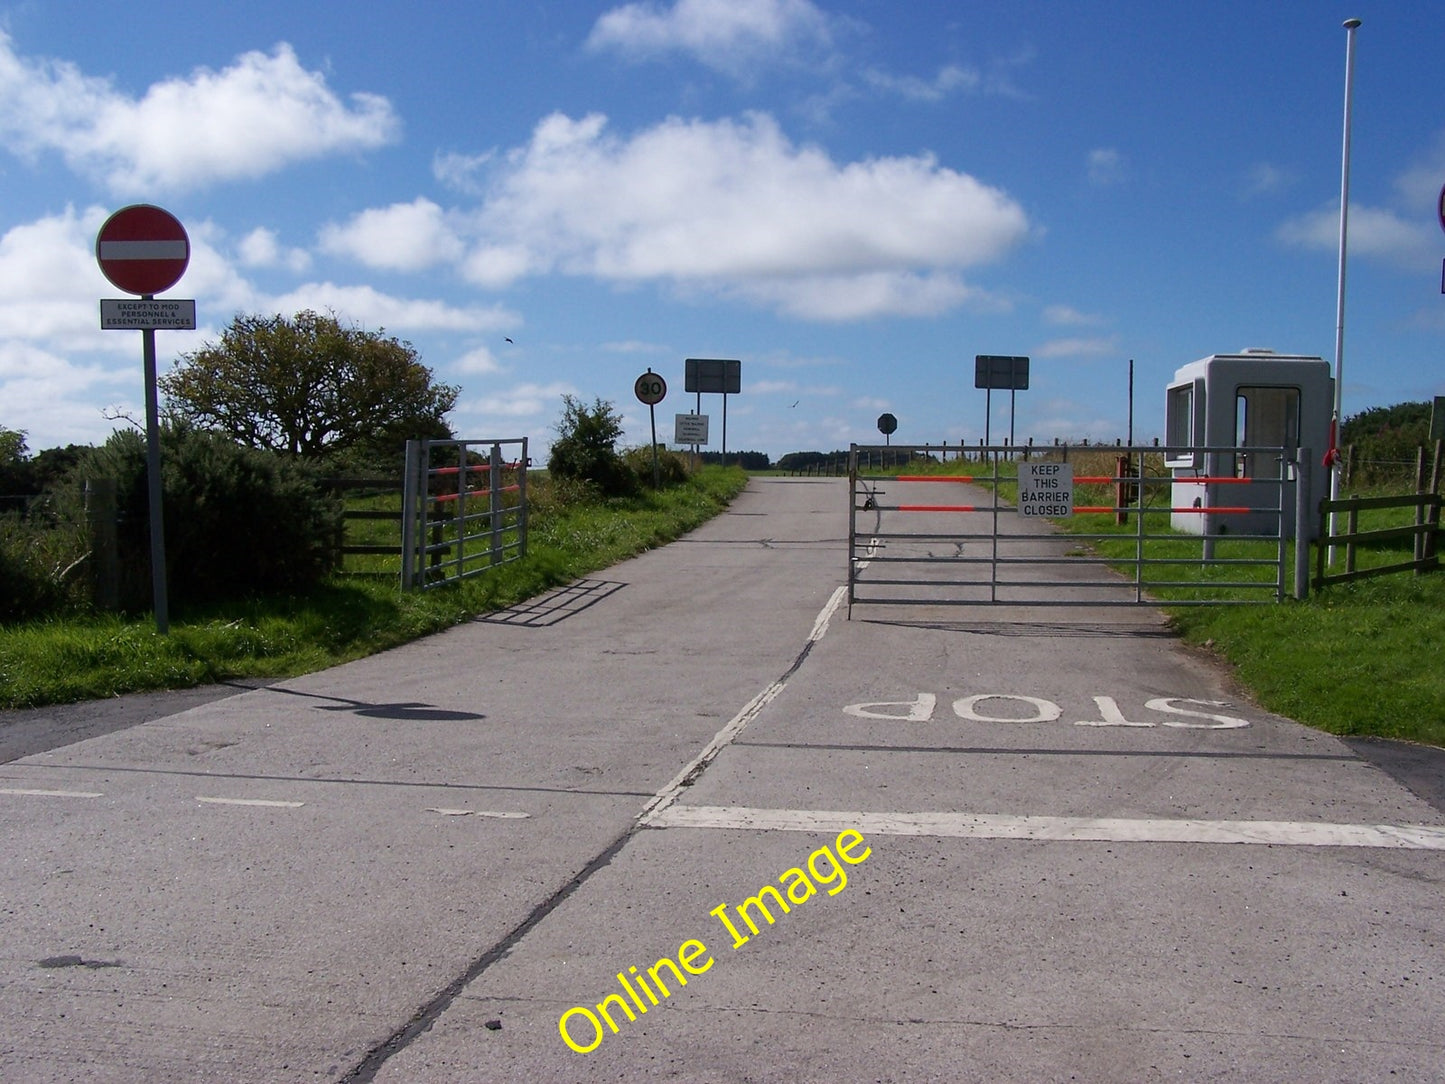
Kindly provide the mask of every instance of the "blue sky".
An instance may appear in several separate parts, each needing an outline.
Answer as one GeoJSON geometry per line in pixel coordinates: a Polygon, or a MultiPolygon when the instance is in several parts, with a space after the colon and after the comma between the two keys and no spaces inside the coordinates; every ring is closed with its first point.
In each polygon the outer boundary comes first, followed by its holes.
{"type": "MultiPolygon", "coordinates": [[[[650,367],[670,381],[659,434],[694,401],[682,391],[685,357],[741,358],[743,394],[728,401],[728,446],[772,453],[876,441],[879,412],[899,417],[895,442],[976,441],[984,431],[983,393],[972,388],[975,353],[1030,355],[1032,387],[1018,396],[1017,437],[1114,439],[1126,435],[1128,360],[1136,361],[1136,437],[1161,434],[1164,386],[1180,364],[1250,346],[1333,358],[1340,157],[1347,17],[1358,16],[1344,413],[1445,393],[1444,241],[1435,206],[1445,175],[1445,41],[1438,2],[1114,3],[929,0],[674,0],[534,3],[43,3],[0,3],[0,425],[27,430],[31,449],[105,439],[118,412],[141,413],[140,334],[99,330],[97,299],[118,296],[94,266],[94,235],[109,212],[135,201],[161,204],[187,224],[194,254],[185,279],[165,296],[197,299],[199,330],[158,333],[162,369],[216,335],[237,314],[322,310],[411,341],[438,377],[464,389],[450,423],[463,438],[552,437],[563,393],[614,401],[634,442],[647,441],[647,412],[632,396],[633,379],[650,367]]],[[[995,395],[994,436],[1007,431],[1007,396],[995,395]]],[[[717,440],[721,400],[703,397],[717,440]]]]}

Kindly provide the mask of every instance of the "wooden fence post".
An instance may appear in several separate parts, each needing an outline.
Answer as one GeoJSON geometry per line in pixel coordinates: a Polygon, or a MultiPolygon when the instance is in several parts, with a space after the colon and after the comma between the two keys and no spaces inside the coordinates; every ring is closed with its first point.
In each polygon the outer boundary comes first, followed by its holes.
{"type": "MultiPolygon", "coordinates": [[[[1347,574],[1352,573],[1356,570],[1356,548],[1353,536],[1357,533],[1358,517],[1358,508],[1353,505],[1349,508],[1347,522],[1347,535],[1351,536],[1346,543],[1346,559],[1345,570],[1347,574]]],[[[1350,501],[1358,500],[1358,494],[1351,493],[1350,501]]]]}
{"type": "Polygon", "coordinates": [[[118,560],[116,483],[114,479],[90,479],[84,484],[85,508],[91,553],[91,590],[92,602],[99,611],[113,611],[119,609],[119,571],[118,560]]]}

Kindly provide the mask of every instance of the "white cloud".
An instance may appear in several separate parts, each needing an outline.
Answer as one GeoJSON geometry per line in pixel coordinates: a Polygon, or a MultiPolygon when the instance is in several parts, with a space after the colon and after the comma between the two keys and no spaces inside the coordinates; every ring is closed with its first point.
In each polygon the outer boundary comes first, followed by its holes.
{"type": "Polygon", "coordinates": [[[939,315],[967,303],[975,303],[984,308],[996,311],[998,302],[988,295],[969,286],[952,274],[919,274],[897,271],[878,271],[857,274],[804,276],[790,279],[761,279],[739,284],[731,290],[736,294],[774,307],[786,314],[805,319],[821,321],[845,321],[886,316],[926,317],[939,315]]]}
{"type": "Polygon", "coordinates": [[[297,273],[304,272],[311,265],[311,257],[304,249],[283,247],[274,231],[258,226],[241,239],[237,247],[237,254],[242,265],[254,268],[283,268],[297,273]]]}
{"type": "MultiPolygon", "coordinates": [[[[102,416],[102,405],[117,404],[130,408],[123,400],[140,400],[141,382],[138,363],[110,366],[94,363],[77,363],[30,344],[0,338],[0,426],[28,430],[32,435],[43,434],[41,442],[32,441],[32,449],[70,443],[89,443],[113,428],[102,416]]],[[[140,353],[135,341],[128,341],[134,355],[140,353]]]]}
{"type": "Polygon", "coordinates": [[[876,89],[901,96],[907,100],[925,102],[938,102],[957,90],[973,91],[980,87],[983,80],[977,71],[949,64],[941,69],[930,82],[914,76],[895,76],[872,68],[864,73],[865,82],[876,89]]]}
{"type": "Polygon", "coordinates": [[[1395,187],[1401,206],[1413,208],[1430,208],[1434,212],[1440,195],[1442,179],[1445,175],[1445,131],[1436,135],[1432,146],[1419,160],[1396,178],[1395,187]]]}
{"type": "Polygon", "coordinates": [[[57,60],[35,60],[16,55],[11,38],[0,30],[0,133],[21,153],[59,152],[72,169],[98,180],[115,193],[134,194],[191,189],[219,181],[261,177],[296,162],[335,153],[379,147],[396,139],[400,124],[388,100],[375,94],[356,93],[346,103],[328,86],[323,75],[303,69],[293,49],[283,42],[269,54],[248,51],[222,72],[199,68],[188,76],[155,83],[138,99],[124,94],[108,80],[83,74],[73,63],[57,60]]]}
{"type": "Polygon", "coordinates": [[[473,195],[480,195],[484,188],[478,175],[493,158],[492,152],[475,155],[465,155],[453,152],[439,152],[433,157],[432,172],[434,177],[445,186],[454,190],[473,195]]]}
{"type": "Polygon", "coordinates": [[[1244,197],[1249,198],[1272,194],[1290,187],[1295,181],[1294,175],[1283,169],[1267,162],[1260,162],[1253,165],[1246,171],[1243,189],[1244,197]]]}
{"type": "Polygon", "coordinates": [[[1089,152],[1087,159],[1088,177],[1091,183],[1097,186],[1108,186],[1124,181],[1126,171],[1124,158],[1118,150],[1111,148],[1097,148],[1089,152]]]}
{"type": "MultiPolygon", "coordinates": [[[[1372,258],[1412,268],[1433,262],[1437,254],[1436,238],[1426,218],[1408,221],[1392,210],[1362,206],[1351,202],[1348,223],[1348,254],[1352,257],[1372,258]]],[[[1276,230],[1276,238],[1292,246],[1337,254],[1339,238],[1339,211],[1337,206],[1323,208],[1287,221],[1276,230]]]]}
{"type": "Polygon", "coordinates": [[[114,335],[107,339],[99,326],[98,298],[118,293],[99,272],[92,247],[94,237],[107,214],[97,207],[80,214],[68,207],[63,213],[12,227],[0,238],[0,340],[15,339],[44,344],[55,350],[101,349],[118,344],[114,335]]]}
{"type": "Polygon", "coordinates": [[[556,113],[539,123],[529,145],[511,152],[477,218],[480,242],[465,264],[472,280],[500,286],[521,274],[554,270],[619,282],[662,281],[740,295],[797,315],[823,319],[848,319],[885,314],[934,315],[979,296],[953,272],[1001,258],[1027,235],[1030,226],[1021,207],[1003,192],[940,164],[931,156],[875,158],[840,165],[819,148],[792,144],[767,114],[714,122],[672,118],[627,139],[611,136],[600,114],[577,120],[556,113]]]}
{"type": "Polygon", "coordinates": [[[605,352],[629,355],[640,354],[660,355],[672,353],[671,348],[663,344],[637,340],[627,340],[603,343],[598,348],[605,352]]]}
{"type": "Polygon", "coordinates": [[[321,229],[320,244],[323,251],[352,258],[371,268],[400,271],[419,271],[435,265],[454,262],[462,255],[463,245],[440,206],[422,196],[409,203],[396,203],[385,208],[365,210],[343,225],[329,224],[321,229]]]}
{"type": "Polygon", "coordinates": [[[501,305],[458,307],[434,300],[396,297],[367,286],[344,286],[328,282],[306,284],[287,294],[271,298],[262,305],[265,310],[289,314],[308,309],[319,312],[334,311],[341,319],[372,327],[384,327],[391,331],[491,331],[508,329],[521,325],[520,316],[501,305]]]}
{"type": "Polygon", "coordinates": [[[1093,357],[1114,355],[1118,352],[1117,338],[1113,336],[1101,338],[1065,338],[1048,341],[1032,350],[1033,356],[1043,358],[1093,357]]]}
{"type": "Polygon", "coordinates": [[[1049,323],[1062,326],[1096,326],[1104,322],[1101,318],[1095,315],[1084,313],[1070,306],[1064,305],[1050,305],[1045,308],[1043,312],[1044,319],[1049,323]]]}
{"type": "Polygon", "coordinates": [[[576,387],[566,382],[554,382],[547,384],[525,383],[498,393],[464,401],[457,407],[457,412],[468,416],[517,418],[534,417],[550,410],[560,413],[562,396],[579,394],[576,387]]]}
{"type": "Polygon", "coordinates": [[[718,70],[740,75],[752,61],[829,46],[831,39],[828,17],[809,0],[677,0],[669,9],[652,2],[629,3],[601,15],[586,42],[592,50],[614,50],[629,59],[637,60],[677,52],[718,70]]]}
{"type": "Polygon", "coordinates": [[[503,372],[503,368],[489,349],[483,346],[472,349],[452,363],[451,368],[459,373],[479,375],[493,374],[503,372]]]}
{"type": "Polygon", "coordinates": [[[762,380],[748,382],[747,391],[757,394],[770,394],[796,391],[798,386],[794,381],[762,380]]]}

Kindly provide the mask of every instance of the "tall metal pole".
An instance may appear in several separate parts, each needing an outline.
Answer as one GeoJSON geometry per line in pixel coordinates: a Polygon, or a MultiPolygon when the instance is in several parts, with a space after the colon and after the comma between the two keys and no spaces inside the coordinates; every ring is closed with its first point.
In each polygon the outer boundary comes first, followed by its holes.
{"type": "MultiPolygon", "coordinates": [[[[154,615],[158,634],[168,634],[168,604],[162,497],[161,457],[158,413],[155,330],[150,328],[142,330],[145,395],[150,542],[154,615]]],[[[144,295],[148,301],[152,295],[144,295]]]]}
{"type": "Polygon", "coordinates": [[[1134,359],[1130,358],[1128,365],[1128,412],[1127,443],[1131,448],[1134,443],[1133,431],[1134,411],[1134,359]]]}
{"type": "MultiPolygon", "coordinates": [[[[1331,473],[1330,499],[1339,500],[1341,477],[1341,457],[1338,445],[1342,426],[1344,324],[1351,137],[1352,103],[1355,51],[1355,32],[1362,23],[1359,18],[1351,18],[1342,23],[1347,32],[1347,45],[1341,173],[1341,187],[1338,250],[1337,309],[1335,344],[1335,381],[1329,458],[1331,473]]],[[[1335,516],[1332,512],[1330,531],[1332,536],[1336,532],[1335,516]]],[[[1329,560],[1334,563],[1334,546],[1329,546],[1329,560]]]]}

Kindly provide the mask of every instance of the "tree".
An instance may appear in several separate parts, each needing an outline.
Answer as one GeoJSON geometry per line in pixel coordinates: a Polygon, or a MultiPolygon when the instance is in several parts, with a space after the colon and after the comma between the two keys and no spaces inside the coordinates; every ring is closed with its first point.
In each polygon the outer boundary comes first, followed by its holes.
{"type": "Polygon", "coordinates": [[[311,459],[368,446],[394,446],[410,436],[451,436],[443,418],[456,402],[460,388],[435,382],[409,342],[340,324],[336,317],[304,310],[293,319],[240,314],[222,334],[221,341],[180,357],[175,368],[159,381],[173,411],[184,421],[222,431],[243,444],[311,459]]]}
{"type": "Polygon", "coordinates": [[[13,430],[0,426],[0,497],[29,492],[27,473],[27,448],[25,431],[13,430]]]}
{"type": "Polygon", "coordinates": [[[622,419],[611,403],[597,398],[591,408],[572,395],[563,395],[563,415],[557,426],[558,438],[552,445],[548,465],[549,473],[561,477],[591,482],[606,496],[630,495],[638,490],[638,478],[615,447],[623,432],[622,419]]]}

